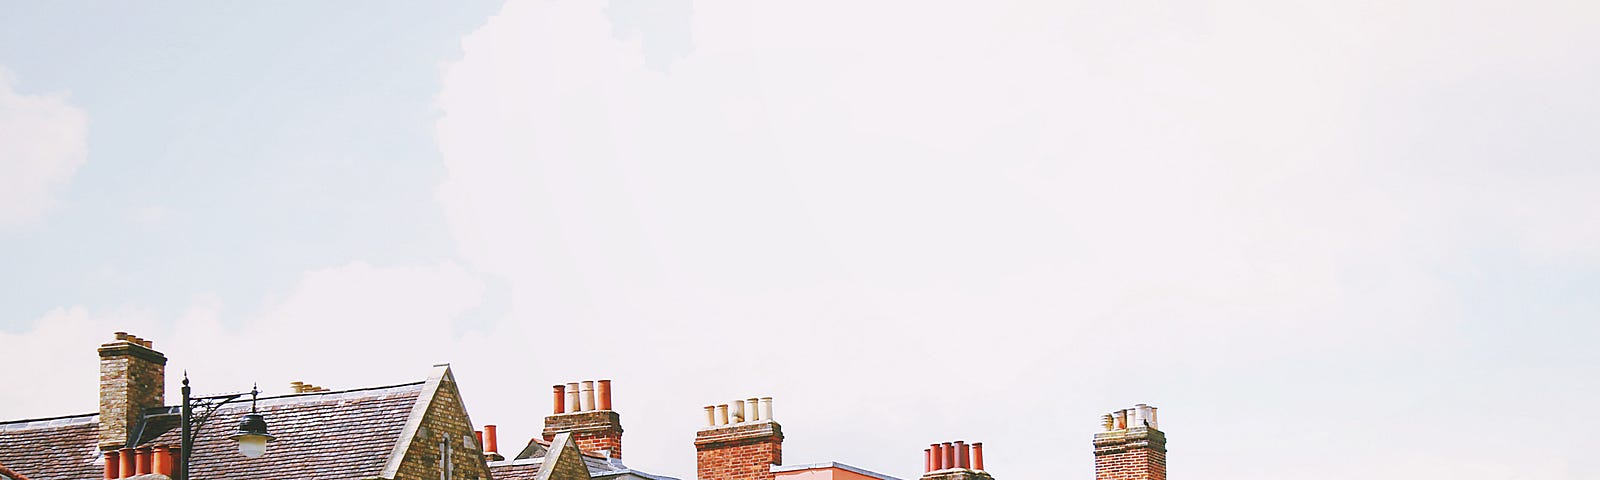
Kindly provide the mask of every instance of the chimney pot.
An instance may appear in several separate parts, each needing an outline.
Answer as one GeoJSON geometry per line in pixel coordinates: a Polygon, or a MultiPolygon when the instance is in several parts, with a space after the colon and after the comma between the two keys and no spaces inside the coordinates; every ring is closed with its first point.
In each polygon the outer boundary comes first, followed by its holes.
{"type": "Polygon", "coordinates": [[[113,450],[103,452],[104,460],[104,479],[109,480],[120,479],[120,452],[113,450]]]}
{"type": "Polygon", "coordinates": [[[138,449],[135,451],[136,459],[136,475],[147,475],[151,473],[151,454],[149,447],[143,447],[138,449]]]}
{"type": "Polygon", "coordinates": [[[565,392],[566,390],[565,385],[558,384],[553,386],[553,414],[561,414],[566,412],[566,406],[565,392]]]}
{"type": "Polygon", "coordinates": [[[581,402],[581,411],[591,411],[595,409],[595,402],[594,381],[581,381],[581,388],[582,395],[581,402]]]}
{"type": "Polygon", "coordinates": [[[490,453],[498,453],[497,436],[497,425],[484,425],[484,434],[487,441],[486,451],[490,453]]]}
{"type": "MultiPolygon", "coordinates": [[[[181,453],[181,446],[168,446],[168,461],[169,469],[176,470],[180,458],[182,457],[181,453]]],[[[170,472],[166,473],[170,478],[174,475],[170,472]]]]}
{"type": "Polygon", "coordinates": [[[729,414],[727,404],[716,405],[717,425],[727,425],[729,422],[729,414]]]}
{"type": "Polygon", "coordinates": [[[971,452],[973,465],[972,468],[979,471],[983,471],[984,467],[982,446],[982,442],[976,442],[971,445],[971,452]]]}
{"type": "Polygon", "coordinates": [[[924,450],[925,458],[925,473],[933,471],[932,452],[931,448],[924,450]]]}
{"type": "Polygon", "coordinates": [[[946,469],[956,468],[956,455],[954,445],[950,442],[946,442],[942,444],[943,448],[944,458],[943,462],[946,469]]]}
{"type": "Polygon", "coordinates": [[[959,440],[955,442],[956,448],[956,467],[964,469],[969,467],[969,463],[970,459],[968,450],[965,441],[959,440]]]}
{"type": "Polygon", "coordinates": [[[487,453],[484,442],[483,432],[480,430],[474,430],[474,436],[476,441],[481,450],[487,453]]]}
{"type": "Polygon", "coordinates": [[[773,421],[772,406],[772,397],[760,397],[760,411],[759,413],[762,420],[769,421],[773,421]]]}
{"type": "Polygon", "coordinates": [[[579,398],[580,398],[579,384],[576,382],[569,382],[566,386],[566,412],[573,413],[581,411],[579,398]]]}
{"type": "Polygon", "coordinates": [[[128,478],[136,475],[136,455],[134,449],[130,448],[124,448],[120,450],[120,465],[119,478],[128,478]]]}
{"type": "Polygon", "coordinates": [[[607,411],[612,410],[611,380],[607,379],[597,380],[598,409],[607,411]]]}
{"type": "Polygon", "coordinates": [[[745,401],[746,407],[746,415],[747,421],[753,422],[762,420],[759,414],[759,398],[750,398],[745,401]]]}
{"type": "Polygon", "coordinates": [[[153,473],[164,475],[171,477],[174,465],[169,448],[165,446],[158,445],[152,448],[152,465],[153,473]]]}
{"type": "Polygon", "coordinates": [[[705,412],[706,426],[708,427],[712,427],[716,426],[716,421],[715,406],[703,406],[705,412]]]}

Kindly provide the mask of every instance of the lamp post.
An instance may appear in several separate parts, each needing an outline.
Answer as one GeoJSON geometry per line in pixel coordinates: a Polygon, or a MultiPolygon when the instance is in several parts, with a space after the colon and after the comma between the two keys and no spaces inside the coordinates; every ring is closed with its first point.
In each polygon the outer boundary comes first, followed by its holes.
{"type": "MultiPolygon", "coordinates": [[[[178,480],[189,480],[189,468],[195,436],[215,411],[223,405],[243,396],[243,393],[208,397],[191,397],[191,390],[186,370],[182,381],[181,444],[178,480]],[[197,416],[195,410],[201,410],[197,416]]],[[[257,458],[265,453],[267,443],[276,439],[267,432],[267,425],[263,416],[256,412],[256,401],[259,391],[253,384],[251,395],[251,412],[243,416],[236,433],[228,438],[237,441],[241,455],[251,458],[257,458]]]]}

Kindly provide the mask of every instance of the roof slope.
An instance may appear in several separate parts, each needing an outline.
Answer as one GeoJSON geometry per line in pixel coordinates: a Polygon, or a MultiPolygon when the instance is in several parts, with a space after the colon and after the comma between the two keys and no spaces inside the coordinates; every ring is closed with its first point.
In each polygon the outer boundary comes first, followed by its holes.
{"type": "MultiPolygon", "coordinates": [[[[537,480],[552,446],[536,438],[514,459],[489,463],[494,480],[537,480]]],[[[654,480],[679,480],[675,478],[651,474],[631,469],[617,459],[595,452],[580,452],[591,479],[616,478],[626,478],[630,477],[654,480]]]]}
{"type": "MultiPolygon", "coordinates": [[[[252,459],[239,455],[235,442],[229,439],[244,414],[251,410],[248,400],[229,404],[218,410],[197,435],[189,473],[195,478],[255,480],[294,479],[353,479],[378,477],[402,432],[422,389],[422,382],[395,386],[336,392],[319,392],[261,399],[257,403],[258,411],[265,417],[276,440],[269,445],[266,455],[252,459]]],[[[179,432],[174,428],[150,443],[172,445],[179,444],[179,432]]]]}
{"type": "Polygon", "coordinates": [[[21,475],[34,480],[68,479],[72,480],[95,479],[103,476],[103,466],[96,463],[99,457],[98,442],[98,414],[89,414],[54,419],[26,420],[0,423],[0,462],[21,475]]]}
{"type": "Polygon", "coordinates": [[[0,480],[28,480],[27,478],[13,471],[1,464],[0,465],[0,480]]]}

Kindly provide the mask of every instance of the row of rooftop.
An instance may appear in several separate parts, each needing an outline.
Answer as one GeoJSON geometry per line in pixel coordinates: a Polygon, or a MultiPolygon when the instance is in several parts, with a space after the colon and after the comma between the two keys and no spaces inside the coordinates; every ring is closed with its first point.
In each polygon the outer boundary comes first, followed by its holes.
{"type": "MultiPolygon", "coordinates": [[[[296,381],[290,395],[244,400],[205,397],[195,404],[210,413],[195,433],[189,456],[191,478],[220,479],[559,480],[678,480],[637,470],[623,464],[621,415],[612,408],[610,379],[554,384],[551,409],[540,435],[508,456],[501,453],[496,425],[473,426],[449,365],[436,365],[423,382],[337,391],[296,381]],[[272,442],[269,454],[249,457],[232,452],[231,429],[257,412],[272,423],[272,442]]],[[[99,412],[42,419],[0,421],[0,480],[182,479],[181,419],[166,399],[165,358],[150,341],[118,331],[113,341],[99,346],[99,412]]],[[[899,480],[862,468],[831,462],[784,465],[782,455],[783,429],[773,416],[772,397],[752,397],[704,407],[705,423],[695,436],[697,480],[899,480]]],[[[1093,434],[1096,480],[1166,480],[1165,435],[1157,428],[1155,407],[1142,404],[1103,415],[1103,431],[1093,434]]],[[[923,480],[994,480],[984,465],[983,444],[957,441],[930,444],[924,451],[923,480]]]]}

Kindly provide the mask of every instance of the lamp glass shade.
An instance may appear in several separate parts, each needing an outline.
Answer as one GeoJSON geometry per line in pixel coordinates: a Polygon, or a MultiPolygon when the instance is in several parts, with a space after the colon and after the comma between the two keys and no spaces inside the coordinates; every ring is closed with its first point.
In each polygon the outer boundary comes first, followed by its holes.
{"type": "Polygon", "coordinates": [[[267,445],[268,437],[261,435],[245,434],[234,437],[238,443],[240,453],[245,456],[251,458],[256,458],[264,455],[267,445]]]}

